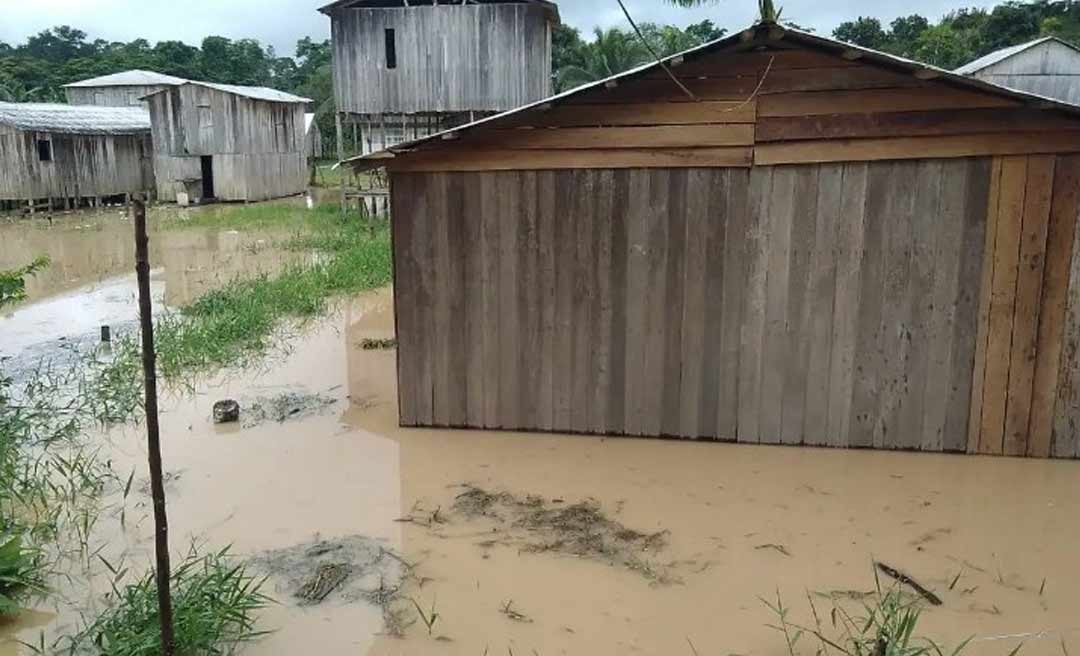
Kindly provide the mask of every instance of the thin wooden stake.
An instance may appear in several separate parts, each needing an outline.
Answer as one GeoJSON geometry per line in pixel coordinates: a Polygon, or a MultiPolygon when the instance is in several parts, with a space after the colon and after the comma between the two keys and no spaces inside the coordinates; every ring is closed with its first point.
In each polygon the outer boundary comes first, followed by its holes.
{"type": "Polygon", "coordinates": [[[136,268],[142,344],[142,360],[144,377],[145,405],[151,490],[155,522],[156,580],[158,599],[162,656],[173,656],[175,648],[170,583],[170,561],[165,496],[163,481],[157,401],[155,351],[153,333],[148,246],[145,199],[142,194],[136,194],[132,206],[135,231],[136,257],[136,268]]]}

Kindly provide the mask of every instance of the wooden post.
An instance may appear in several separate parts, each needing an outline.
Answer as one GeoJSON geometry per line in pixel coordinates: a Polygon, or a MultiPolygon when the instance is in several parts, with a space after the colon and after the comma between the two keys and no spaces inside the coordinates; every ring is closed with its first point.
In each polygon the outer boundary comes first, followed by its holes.
{"type": "Polygon", "coordinates": [[[345,159],[344,154],[344,148],[342,118],[341,112],[336,112],[335,117],[335,121],[337,144],[337,153],[338,165],[340,173],[340,205],[342,218],[347,214],[345,182],[345,171],[342,163],[345,159]]]}
{"type": "Polygon", "coordinates": [[[175,646],[170,588],[170,559],[168,543],[168,529],[163,478],[157,402],[156,371],[152,315],[145,199],[139,193],[134,200],[132,207],[135,233],[136,265],[142,346],[142,360],[144,379],[145,407],[151,489],[155,525],[156,577],[162,656],[174,656],[175,646]]]}

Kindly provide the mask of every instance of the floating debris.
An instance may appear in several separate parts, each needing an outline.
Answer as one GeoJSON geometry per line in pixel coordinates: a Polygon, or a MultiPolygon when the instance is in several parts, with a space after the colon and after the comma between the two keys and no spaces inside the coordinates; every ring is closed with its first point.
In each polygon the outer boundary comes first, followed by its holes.
{"type": "Polygon", "coordinates": [[[365,338],[361,340],[360,345],[363,350],[392,350],[397,348],[397,340],[392,338],[365,338]]]}
{"type": "Polygon", "coordinates": [[[296,593],[296,597],[309,604],[317,604],[321,602],[332,592],[345,582],[350,573],[350,565],[343,563],[320,564],[315,573],[308,582],[303,585],[296,593]]]}
{"type": "Polygon", "coordinates": [[[212,413],[214,424],[234,423],[239,421],[240,411],[240,406],[238,402],[230,399],[214,402],[212,413]]]}

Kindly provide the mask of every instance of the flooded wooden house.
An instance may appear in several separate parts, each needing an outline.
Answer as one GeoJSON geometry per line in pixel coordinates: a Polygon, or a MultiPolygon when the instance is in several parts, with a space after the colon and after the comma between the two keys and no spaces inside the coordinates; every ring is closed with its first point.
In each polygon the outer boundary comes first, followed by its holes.
{"type": "Polygon", "coordinates": [[[158,199],[162,201],[191,200],[254,201],[299,194],[307,188],[306,154],[305,107],[311,100],[272,89],[190,81],[181,85],[147,96],[152,127],[158,199]]]}
{"type": "Polygon", "coordinates": [[[760,443],[1075,458],[1080,453],[1080,250],[1075,247],[1080,193],[1080,108],[785,27],[767,23],[664,60],[678,84],[656,63],[438,135],[351,160],[355,168],[386,167],[391,178],[400,423],[409,425],[688,438],[760,443]]]}
{"type": "Polygon", "coordinates": [[[340,123],[337,136],[342,151],[351,140],[352,152],[369,153],[541,99],[551,94],[551,30],[559,20],[557,5],[543,0],[484,0],[480,2],[441,2],[430,0],[340,0],[319,9],[331,19],[334,88],[340,123]]]}
{"type": "Polygon", "coordinates": [[[68,208],[81,205],[95,205],[114,197],[120,200],[132,193],[148,191],[154,187],[149,118],[141,108],[75,106],[59,104],[0,103],[0,203],[11,208],[24,207],[32,212],[39,209],[68,208]]]}
{"type": "Polygon", "coordinates": [[[1080,49],[1064,40],[1050,35],[1033,41],[999,50],[984,56],[956,70],[958,74],[966,75],[1003,86],[1075,104],[1080,104],[1080,49]]]}
{"type": "Polygon", "coordinates": [[[185,83],[184,79],[150,71],[138,70],[130,70],[75,82],[64,86],[64,90],[68,104],[120,107],[147,107],[142,98],[155,92],[175,87],[185,83]]]}

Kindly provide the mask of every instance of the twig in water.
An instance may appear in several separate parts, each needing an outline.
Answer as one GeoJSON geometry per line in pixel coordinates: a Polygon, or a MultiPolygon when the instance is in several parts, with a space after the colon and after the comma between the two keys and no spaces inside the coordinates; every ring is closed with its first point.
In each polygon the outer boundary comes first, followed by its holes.
{"type": "Polygon", "coordinates": [[[876,562],[875,564],[878,570],[902,584],[909,586],[927,601],[934,606],[939,606],[943,605],[942,600],[935,594],[920,584],[909,576],[881,562],[876,562]]]}
{"type": "Polygon", "coordinates": [[[686,640],[694,656],[700,656],[698,651],[691,640],[690,640],[689,636],[686,636],[686,640]]]}

